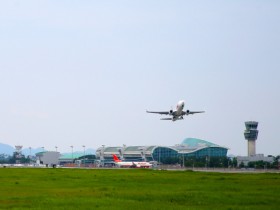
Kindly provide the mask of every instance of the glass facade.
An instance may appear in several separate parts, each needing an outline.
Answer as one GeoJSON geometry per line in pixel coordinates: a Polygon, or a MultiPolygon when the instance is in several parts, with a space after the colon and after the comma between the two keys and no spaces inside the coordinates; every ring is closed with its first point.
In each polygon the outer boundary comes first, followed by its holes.
{"type": "Polygon", "coordinates": [[[167,147],[156,147],[158,148],[154,149],[152,156],[155,161],[160,161],[160,159],[171,158],[175,158],[183,155],[185,157],[193,157],[197,158],[209,156],[207,157],[226,157],[227,153],[227,149],[226,148],[218,147],[211,147],[199,149],[192,152],[177,151],[177,150],[167,147]]]}
{"type": "Polygon", "coordinates": [[[245,139],[254,140],[256,140],[258,136],[258,130],[246,130],[245,129],[244,134],[245,139]]]}
{"type": "Polygon", "coordinates": [[[245,122],[245,124],[246,130],[255,129],[257,129],[258,125],[258,122],[252,121],[247,121],[249,122],[245,122]]]}
{"type": "Polygon", "coordinates": [[[178,152],[175,150],[168,147],[158,147],[156,148],[155,148],[152,154],[153,160],[158,161],[160,161],[160,159],[165,158],[169,158],[178,157],[178,152]]]}
{"type": "Polygon", "coordinates": [[[184,154],[185,157],[196,157],[196,158],[208,156],[215,157],[225,157],[227,153],[227,149],[218,147],[211,147],[207,148],[201,149],[191,153],[184,154]]]}

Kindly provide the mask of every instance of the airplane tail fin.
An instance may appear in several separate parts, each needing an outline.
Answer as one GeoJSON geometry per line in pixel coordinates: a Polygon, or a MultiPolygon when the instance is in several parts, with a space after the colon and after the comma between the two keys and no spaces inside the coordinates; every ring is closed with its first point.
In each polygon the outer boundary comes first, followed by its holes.
{"type": "Polygon", "coordinates": [[[119,159],[114,153],[113,156],[114,162],[121,162],[121,160],[119,160],[119,159]]]}

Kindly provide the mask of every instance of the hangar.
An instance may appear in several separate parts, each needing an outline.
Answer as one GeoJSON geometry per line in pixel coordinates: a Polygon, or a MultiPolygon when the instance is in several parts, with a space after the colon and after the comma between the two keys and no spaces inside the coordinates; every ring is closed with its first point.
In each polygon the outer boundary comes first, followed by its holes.
{"type": "Polygon", "coordinates": [[[205,140],[194,138],[185,138],[182,143],[174,146],[160,146],[156,145],[150,146],[125,146],[127,145],[112,147],[107,147],[103,146],[97,149],[96,156],[97,160],[103,161],[104,163],[108,162],[113,162],[112,154],[115,154],[121,159],[125,161],[156,161],[161,162],[161,160],[165,158],[188,157],[193,157],[197,158],[202,157],[226,157],[228,148],[215,144],[205,140]]]}
{"type": "Polygon", "coordinates": [[[39,152],[35,154],[36,156],[36,162],[39,164],[43,164],[47,166],[49,166],[58,165],[60,153],[59,152],[51,151],[42,151],[44,152],[39,152]]]}

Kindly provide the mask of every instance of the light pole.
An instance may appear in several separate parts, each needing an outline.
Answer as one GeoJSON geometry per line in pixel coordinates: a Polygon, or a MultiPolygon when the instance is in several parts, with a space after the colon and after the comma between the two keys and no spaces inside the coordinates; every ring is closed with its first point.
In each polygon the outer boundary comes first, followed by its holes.
{"type": "Polygon", "coordinates": [[[101,156],[100,156],[100,163],[101,163],[101,165],[104,167],[105,164],[105,157],[104,156],[105,145],[102,145],[102,147],[103,149],[102,149],[102,159],[101,159],[101,156]],[[101,161],[102,160],[102,161],[101,161]]]}
{"type": "Polygon", "coordinates": [[[161,168],[160,157],[161,149],[159,146],[159,158],[160,170],[161,168]]]}
{"type": "Polygon", "coordinates": [[[57,153],[57,148],[59,147],[55,146],[56,150],[57,153]]]}
{"type": "Polygon", "coordinates": [[[182,154],[183,162],[183,168],[185,168],[184,159],[184,154],[182,154]]]}
{"type": "Polygon", "coordinates": [[[44,147],[41,147],[43,151],[44,153],[44,147]]]}
{"type": "Polygon", "coordinates": [[[29,153],[30,151],[29,157],[29,161],[30,159],[29,164],[31,164],[31,147],[29,147],[29,153]]]}
{"type": "Polygon", "coordinates": [[[84,157],[85,155],[85,145],[82,146],[84,150],[84,157]]]}
{"type": "Polygon", "coordinates": [[[210,168],[211,155],[211,151],[209,150],[208,165],[210,165],[208,167],[210,168]]]}
{"type": "Polygon", "coordinates": [[[73,160],[73,145],[69,146],[71,147],[72,155],[72,162],[73,160]]]}
{"type": "Polygon", "coordinates": [[[193,160],[193,171],[194,169],[194,158],[193,160]]]}
{"type": "Polygon", "coordinates": [[[146,161],[144,152],[144,148],[140,148],[141,153],[141,157],[142,161],[146,161]]]}
{"type": "Polygon", "coordinates": [[[84,168],[85,166],[85,145],[82,146],[84,150],[84,159],[83,157],[84,161],[84,168]]]}

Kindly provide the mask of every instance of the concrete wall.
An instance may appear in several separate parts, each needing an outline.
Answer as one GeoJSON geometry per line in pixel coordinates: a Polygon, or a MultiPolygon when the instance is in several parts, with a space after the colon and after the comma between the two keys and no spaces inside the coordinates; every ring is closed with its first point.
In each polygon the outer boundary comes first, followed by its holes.
{"type": "Polygon", "coordinates": [[[58,165],[59,161],[60,153],[58,152],[47,151],[49,152],[45,152],[39,156],[37,156],[37,160],[38,158],[40,162],[44,162],[41,164],[46,164],[51,165],[55,164],[58,165]]]}
{"type": "Polygon", "coordinates": [[[256,154],[256,144],[255,140],[248,140],[248,156],[255,156],[256,154]]]}

